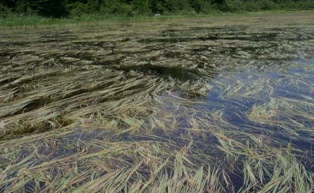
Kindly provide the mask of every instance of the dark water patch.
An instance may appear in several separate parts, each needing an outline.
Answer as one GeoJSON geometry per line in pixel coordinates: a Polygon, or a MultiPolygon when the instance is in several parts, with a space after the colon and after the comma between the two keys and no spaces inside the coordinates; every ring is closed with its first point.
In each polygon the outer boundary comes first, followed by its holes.
{"type": "Polygon", "coordinates": [[[161,31],[161,36],[166,37],[172,37],[177,36],[181,33],[185,31],[182,30],[174,29],[168,29],[161,31]]]}
{"type": "Polygon", "coordinates": [[[238,48],[238,50],[247,51],[255,53],[259,53],[261,50],[265,50],[277,47],[278,45],[275,44],[271,45],[271,43],[269,46],[269,44],[265,46],[242,46],[238,48]]]}
{"type": "Polygon", "coordinates": [[[143,65],[141,66],[111,66],[110,69],[119,70],[123,71],[127,73],[131,71],[133,71],[142,72],[146,74],[157,75],[158,77],[165,78],[172,77],[170,78],[176,79],[182,81],[192,80],[197,80],[200,76],[200,74],[195,70],[184,69],[179,67],[167,67],[161,66],[147,65],[143,65]]]}
{"type": "Polygon", "coordinates": [[[14,49],[8,50],[9,49],[2,51],[0,51],[0,57],[2,57],[6,59],[11,59],[15,56],[21,54],[19,53],[15,53],[15,50],[14,49]]]}
{"type": "Polygon", "coordinates": [[[207,51],[211,51],[212,47],[212,46],[199,45],[195,45],[194,47],[189,50],[195,53],[198,53],[207,51]]]}
{"type": "Polygon", "coordinates": [[[113,65],[117,65],[121,63],[127,56],[123,55],[119,57],[113,56],[115,57],[108,57],[106,58],[102,56],[94,56],[93,53],[85,52],[80,52],[78,53],[69,53],[65,54],[61,53],[60,54],[56,54],[52,57],[50,55],[45,57],[47,57],[53,58],[57,61],[63,65],[69,65],[82,66],[86,65],[91,66],[101,66],[105,67],[113,65]]]}
{"type": "Polygon", "coordinates": [[[50,38],[48,39],[43,39],[39,40],[38,44],[39,43],[44,43],[42,44],[52,43],[56,43],[68,41],[73,40],[75,40],[75,38],[50,38]]]}
{"type": "Polygon", "coordinates": [[[128,37],[125,37],[118,40],[120,42],[128,42],[132,40],[132,39],[128,37]]]}
{"type": "Polygon", "coordinates": [[[126,58],[124,57],[120,57],[122,58],[118,58],[109,60],[104,60],[98,61],[94,64],[96,65],[110,68],[116,68],[114,67],[110,67],[113,66],[118,65],[122,63],[122,61],[126,58]]]}
{"type": "Polygon", "coordinates": [[[19,114],[25,113],[39,108],[47,104],[50,101],[47,101],[43,99],[37,98],[39,99],[34,99],[26,104],[20,111],[18,111],[13,114],[12,114],[8,116],[19,114]]]}
{"type": "Polygon", "coordinates": [[[116,42],[110,41],[103,41],[99,40],[101,41],[83,41],[73,42],[73,44],[74,44],[81,47],[97,47],[110,49],[114,49],[116,46],[116,42]]]}
{"type": "Polygon", "coordinates": [[[25,193],[31,193],[45,189],[47,187],[46,183],[42,181],[37,181],[33,180],[31,181],[26,183],[24,186],[25,193]]]}
{"type": "Polygon", "coordinates": [[[6,60],[17,60],[21,57],[28,55],[35,55],[35,51],[18,51],[14,49],[10,49],[12,48],[8,49],[4,51],[0,51],[0,57],[2,57],[6,60]]]}
{"type": "Polygon", "coordinates": [[[170,141],[166,139],[168,138],[164,136],[159,132],[153,134],[157,134],[158,138],[156,137],[148,136],[144,136],[134,135],[127,133],[125,133],[121,135],[117,135],[112,137],[110,141],[117,142],[123,141],[130,142],[168,142],[170,141]]]}
{"type": "Polygon", "coordinates": [[[168,38],[150,38],[138,40],[139,43],[173,43],[186,42],[190,42],[200,40],[204,41],[213,40],[217,41],[218,40],[222,40],[243,41],[251,41],[255,42],[270,41],[275,41],[277,38],[278,33],[262,33],[248,34],[230,33],[226,34],[216,33],[211,33],[205,36],[191,37],[180,37],[180,36],[168,38]]]}
{"type": "Polygon", "coordinates": [[[221,27],[191,27],[187,30],[185,31],[205,31],[220,30],[224,30],[227,28],[221,27]]]}
{"type": "Polygon", "coordinates": [[[16,47],[23,46],[21,47],[28,46],[30,45],[30,42],[28,41],[16,41],[12,42],[6,42],[0,43],[3,45],[1,46],[8,47],[16,47]]]}
{"type": "Polygon", "coordinates": [[[143,44],[148,43],[173,43],[186,42],[190,42],[194,40],[195,40],[195,38],[191,38],[185,37],[187,38],[179,37],[175,37],[173,38],[150,38],[138,40],[139,43],[145,43],[143,44]]]}
{"type": "Polygon", "coordinates": [[[215,31],[224,32],[239,31],[243,31],[247,29],[249,27],[246,25],[237,25],[233,26],[227,25],[229,26],[213,27],[191,27],[186,30],[187,31],[193,32],[194,31],[215,31]]]}
{"type": "Polygon", "coordinates": [[[42,43],[48,43],[57,42],[61,42],[66,41],[73,40],[77,39],[77,36],[72,33],[68,31],[62,31],[60,32],[47,32],[43,35],[40,36],[38,41],[42,43]]]}
{"type": "Polygon", "coordinates": [[[198,38],[198,39],[203,41],[210,40],[218,40],[222,38],[217,34],[209,34],[209,35],[201,37],[198,38]]]}
{"type": "Polygon", "coordinates": [[[168,58],[182,58],[184,54],[182,52],[168,51],[168,50],[164,52],[163,56],[167,57],[168,58]]]}
{"type": "Polygon", "coordinates": [[[233,33],[229,33],[224,35],[219,33],[215,34],[216,33],[211,33],[206,36],[200,37],[199,38],[199,39],[204,41],[207,40],[224,40],[249,41],[257,42],[266,41],[272,41],[276,40],[277,34],[278,33],[272,33],[248,34],[241,34],[235,32],[233,33]]]}
{"type": "Polygon", "coordinates": [[[12,82],[20,78],[18,77],[8,77],[10,78],[6,78],[0,79],[0,86],[2,86],[12,82]]]}

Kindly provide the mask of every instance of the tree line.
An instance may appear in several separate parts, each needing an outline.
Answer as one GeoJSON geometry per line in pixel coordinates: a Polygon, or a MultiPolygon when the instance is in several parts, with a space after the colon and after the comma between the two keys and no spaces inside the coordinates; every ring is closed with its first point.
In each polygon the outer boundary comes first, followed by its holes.
{"type": "Polygon", "coordinates": [[[290,9],[314,9],[314,0],[2,0],[0,3],[0,17],[5,17],[9,15],[16,15],[20,16],[31,15],[37,15],[47,17],[60,17],[79,16],[87,14],[111,15],[120,16],[152,15],[157,14],[201,14],[199,13],[207,14],[215,12],[231,12],[252,11],[290,9]]]}

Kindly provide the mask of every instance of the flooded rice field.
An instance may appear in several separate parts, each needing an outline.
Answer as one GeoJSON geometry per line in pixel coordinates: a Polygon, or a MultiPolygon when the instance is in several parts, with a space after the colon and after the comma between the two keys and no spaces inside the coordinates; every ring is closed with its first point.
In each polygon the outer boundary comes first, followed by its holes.
{"type": "Polygon", "coordinates": [[[280,13],[183,19],[152,19],[145,21],[107,21],[84,24],[69,24],[41,26],[0,27],[0,192],[201,192],[312,192],[314,186],[314,14],[310,12],[298,13],[280,13]]]}

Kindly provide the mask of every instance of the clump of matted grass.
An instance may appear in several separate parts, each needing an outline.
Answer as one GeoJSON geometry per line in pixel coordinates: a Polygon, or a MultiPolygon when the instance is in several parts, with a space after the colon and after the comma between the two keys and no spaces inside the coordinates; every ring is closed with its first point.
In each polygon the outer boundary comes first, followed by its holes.
{"type": "MultiPolygon", "coordinates": [[[[295,190],[303,192],[310,192],[313,176],[304,166],[297,155],[303,155],[298,149],[288,144],[275,147],[269,136],[249,134],[234,126],[230,131],[231,122],[224,120],[224,113],[219,111],[206,115],[206,109],[195,109],[194,105],[200,105],[200,102],[191,102],[187,107],[184,100],[180,101],[177,97],[174,101],[166,100],[170,109],[153,108],[148,120],[139,124],[140,118],[133,117],[132,121],[126,121],[127,114],[122,118],[113,117],[111,123],[99,122],[92,126],[90,122],[85,122],[86,127],[74,126],[44,133],[30,135],[13,141],[9,140],[2,142],[1,157],[2,179],[0,185],[7,191],[64,191],[75,190],[79,191],[148,192],[161,192],[165,191],[174,192],[226,192],[239,191],[243,192],[256,191],[268,192],[282,189],[286,191],[295,190]],[[241,182],[241,189],[236,182],[241,182]],[[203,117],[197,116],[199,112],[203,117]]],[[[88,121],[105,119],[104,114],[97,114],[97,119],[92,118],[88,121]]]]}
{"type": "Polygon", "coordinates": [[[213,192],[225,189],[221,181],[222,177],[219,168],[214,168],[209,164],[208,159],[203,159],[207,156],[198,153],[190,154],[191,145],[187,145],[183,144],[179,145],[170,141],[163,141],[159,136],[142,136],[122,135],[118,136],[113,133],[104,129],[80,128],[71,129],[69,128],[62,131],[52,132],[27,137],[28,139],[19,140],[14,143],[8,141],[2,145],[9,147],[2,150],[1,167],[10,164],[1,172],[9,175],[1,175],[1,186],[6,191],[66,191],[70,190],[83,191],[109,191],[118,192],[124,190],[130,192],[139,192],[156,191],[160,192],[170,190],[174,192],[180,191],[187,192],[191,191],[202,192],[205,188],[213,192]],[[193,162],[194,156],[198,157],[203,166],[197,165],[193,162]]]}

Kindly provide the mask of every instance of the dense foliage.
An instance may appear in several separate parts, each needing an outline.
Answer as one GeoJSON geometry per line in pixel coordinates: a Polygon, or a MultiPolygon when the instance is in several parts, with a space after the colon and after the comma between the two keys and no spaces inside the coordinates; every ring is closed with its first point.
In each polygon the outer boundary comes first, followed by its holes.
{"type": "Polygon", "coordinates": [[[39,15],[47,17],[79,16],[85,14],[115,15],[124,16],[144,15],[163,14],[187,14],[208,13],[220,11],[232,12],[247,11],[272,10],[275,9],[314,9],[314,0],[2,0],[0,4],[0,17],[4,17],[10,15],[39,15]]]}

